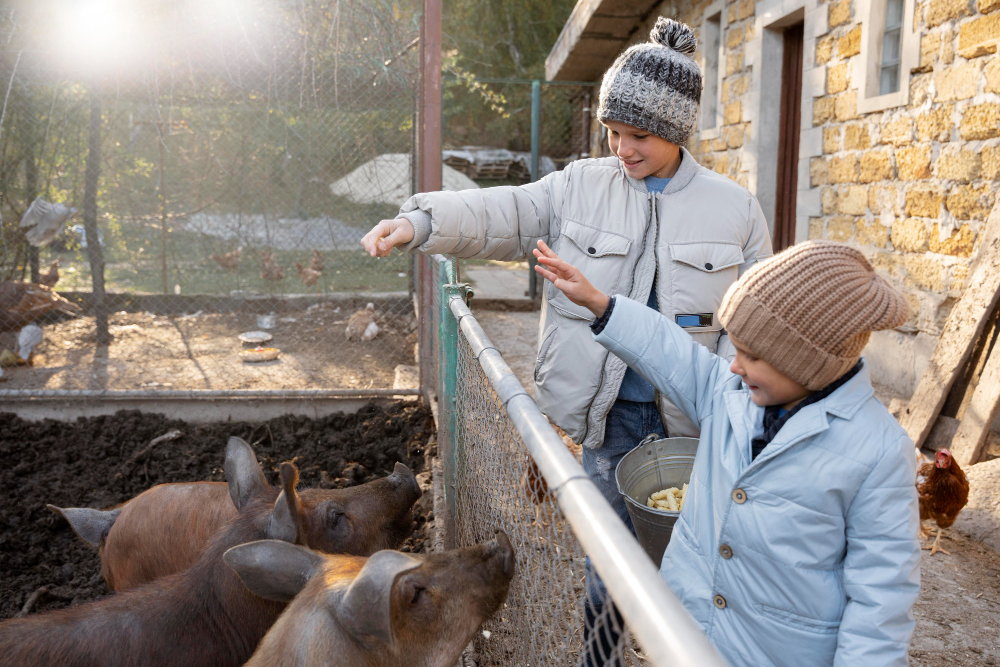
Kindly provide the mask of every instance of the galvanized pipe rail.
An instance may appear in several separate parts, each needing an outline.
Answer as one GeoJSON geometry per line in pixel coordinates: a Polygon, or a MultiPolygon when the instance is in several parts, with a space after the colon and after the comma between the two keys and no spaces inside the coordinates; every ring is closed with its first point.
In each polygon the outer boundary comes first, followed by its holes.
{"type": "Polygon", "coordinates": [[[5,389],[0,391],[0,398],[33,399],[64,399],[75,398],[98,399],[167,399],[176,400],[237,399],[365,398],[421,395],[420,389],[325,389],[245,390],[123,390],[51,389],[17,390],[5,389]]]}
{"type": "Polygon", "coordinates": [[[657,666],[691,665],[701,667],[725,667],[725,663],[678,600],[666,585],[646,554],[586,474],[503,359],[460,296],[452,295],[448,301],[449,308],[485,374],[555,497],[562,512],[650,661],[657,666]]]}

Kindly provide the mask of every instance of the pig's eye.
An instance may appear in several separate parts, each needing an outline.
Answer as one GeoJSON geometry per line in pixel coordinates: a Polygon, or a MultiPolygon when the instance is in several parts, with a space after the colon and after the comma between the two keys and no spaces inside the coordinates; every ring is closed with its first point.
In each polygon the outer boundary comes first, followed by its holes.
{"type": "Polygon", "coordinates": [[[330,507],[327,511],[327,523],[329,527],[335,527],[340,523],[344,516],[344,512],[338,508],[334,507],[330,507]]]}
{"type": "Polygon", "coordinates": [[[415,605],[418,603],[425,592],[425,588],[418,586],[414,586],[411,596],[410,604],[415,605]]]}

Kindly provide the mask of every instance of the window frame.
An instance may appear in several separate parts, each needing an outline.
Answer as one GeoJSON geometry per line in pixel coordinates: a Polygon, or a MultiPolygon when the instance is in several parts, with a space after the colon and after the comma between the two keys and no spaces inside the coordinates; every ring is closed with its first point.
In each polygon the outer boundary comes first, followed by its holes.
{"type": "Polygon", "coordinates": [[[900,50],[898,64],[898,90],[887,93],[880,93],[882,68],[883,44],[886,31],[886,13],[889,0],[862,0],[859,14],[862,20],[861,52],[860,56],[861,80],[858,91],[858,112],[863,114],[908,105],[911,74],[911,70],[919,65],[920,34],[914,31],[914,0],[902,0],[902,22],[899,28],[900,50]]]}
{"type": "Polygon", "coordinates": [[[699,139],[713,139],[719,137],[724,120],[724,106],[722,102],[722,88],[725,77],[725,46],[723,37],[725,4],[721,0],[717,0],[704,10],[702,23],[699,30],[699,41],[702,46],[702,55],[700,64],[703,75],[703,87],[699,115],[699,139]],[[713,95],[712,100],[714,104],[712,127],[706,126],[706,119],[709,112],[705,102],[708,95],[713,95]],[[710,22],[717,27],[715,38],[717,46],[714,50],[706,47],[713,41],[709,39],[710,22]],[[710,55],[715,56],[715,65],[711,68],[710,55]],[[710,74],[714,74],[714,82],[710,81],[710,74]]]}

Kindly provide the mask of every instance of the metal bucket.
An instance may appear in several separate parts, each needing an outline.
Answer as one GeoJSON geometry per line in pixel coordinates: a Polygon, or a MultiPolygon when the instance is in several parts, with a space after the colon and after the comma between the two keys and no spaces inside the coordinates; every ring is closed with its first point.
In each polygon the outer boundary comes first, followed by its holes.
{"type": "Polygon", "coordinates": [[[658,567],[670,539],[673,527],[680,513],[654,509],[645,506],[648,497],[655,492],[675,486],[680,488],[690,479],[699,440],[694,438],[676,437],[655,440],[648,438],[621,459],[616,469],[616,481],[632,520],[639,543],[658,567]]]}

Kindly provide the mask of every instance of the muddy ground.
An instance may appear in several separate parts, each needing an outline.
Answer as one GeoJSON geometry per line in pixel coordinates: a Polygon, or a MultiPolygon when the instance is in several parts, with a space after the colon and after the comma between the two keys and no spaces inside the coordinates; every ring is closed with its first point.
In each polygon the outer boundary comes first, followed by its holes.
{"type": "MultiPolygon", "coordinates": [[[[88,316],[43,325],[44,340],[36,349],[32,366],[5,368],[1,389],[87,389],[91,390],[192,389],[234,390],[393,388],[395,366],[414,363],[413,351],[415,320],[411,312],[377,312],[380,331],[373,341],[346,341],[346,324],[354,310],[328,303],[307,309],[277,315],[275,328],[267,330],[274,338],[264,345],[282,350],[279,359],[263,363],[243,363],[237,354],[244,348],[237,335],[259,329],[253,313],[218,313],[196,312],[175,317],[144,312],[118,312],[109,317],[109,328],[114,339],[108,347],[96,347],[95,317],[88,316]]],[[[0,348],[14,349],[17,332],[1,332],[0,348]]]]}
{"type": "MultiPolygon", "coordinates": [[[[224,479],[222,468],[225,444],[230,436],[239,436],[251,444],[272,484],[277,482],[277,465],[291,459],[300,467],[300,487],[342,488],[388,475],[399,460],[418,474],[424,469],[425,447],[434,426],[429,411],[413,403],[372,403],[353,415],[340,413],[319,420],[290,416],[259,423],[227,423],[195,425],[135,411],[123,411],[112,416],[80,419],[72,423],[51,421],[27,422],[7,412],[0,415],[0,617],[14,616],[33,592],[45,585],[50,591],[32,611],[42,611],[101,597],[110,593],[100,574],[98,554],[73,533],[66,522],[46,509],[45,504],[105,508],[125,501],[157,483],[224,479]],[[172,429],[180,429],[182,438],[158,446],[131,466],[122,465],[154,439],[172,429]]],[[[422,551],[431,515],[419,503],[413,511],[417,529],[402,549],[422,551]]]]}

